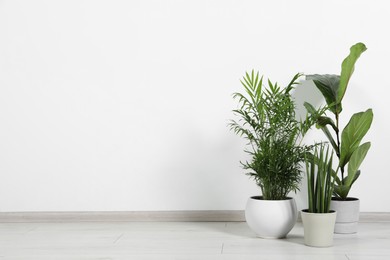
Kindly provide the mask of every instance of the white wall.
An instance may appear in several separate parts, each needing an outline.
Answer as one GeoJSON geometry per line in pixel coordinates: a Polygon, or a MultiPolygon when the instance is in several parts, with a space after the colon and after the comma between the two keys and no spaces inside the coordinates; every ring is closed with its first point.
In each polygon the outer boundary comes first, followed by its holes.
{"type": "MultiPolygon", "coordinates": [[[[350,195],[361,197],[363,211],[390,211],[389,185],[390,176],[386,161],[389,144],[388,96],[390,92],[387,78],[389,71],[390,47],[388,1],[288,1],[165,0],[109,1],[20,1],[0,0],[0,211],[178,210],[243,209],[248,196],[259,192],[254,183],[243,174],[238,162],[246,157],[242,150],[244,142],[228,130],[227,123],[235,106],[230,94],[241,89],[239,81],[245,70],[255,68],[273,80],[285,84],[296,72],[315,73],[339,73],[342,59],[348,54],[350,46],[359,41],[366,43],[368,49],[359,60],[344,102],[343,121],[347,120],[353,112],[372,107],[375,114],[373,126],[366,139],[372,141],[372,147],[362,167],[362,175],[350,195]]],[[[305,197],[297,195],[299,205],[303,206],[305,197]]],[[[323,135],[313,132],[309,140],[323,135]]]]}

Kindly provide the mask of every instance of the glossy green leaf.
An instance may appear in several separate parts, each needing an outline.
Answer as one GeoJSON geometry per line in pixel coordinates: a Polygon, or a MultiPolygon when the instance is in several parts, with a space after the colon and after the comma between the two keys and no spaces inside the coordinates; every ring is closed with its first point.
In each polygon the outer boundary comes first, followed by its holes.
{"type": "Polygon", "coordinates": [[[356,180],[357,180],[360,175],[361,171],[359,169],[355,174],[355,175],[352,182],[350,186],[352,186],[356,180]]]}
{"type": "Polygon", "coordinates": [[[347,198],[349,192],[351,187],[350,186],[342,185],[335,185],[334,188],[334,195],[336,195],[336,197],[339,197],[343,199],[347,198]]]}
{"type": "Polygon", "coordinates": [[[316,108],[315,110],[314,106],[307,102],[304,102],[304,106],[309,113],[315,115],[316,113],[316,108]]]}
{"type": "Polygon", "coordinates": [[[320,91],[324,97],[328,105],[330,110],[334,113],[339,113],[343,110],[342,109],[341,103],[337,103],[337,97],[339,90],[340,76],[338,75],[329,75],[331,74],[321,75],[316,74],[312,75],[307,75],[306,78],[308,80],[313,80],[313,81],[316,86],[320,91]]]}
{"type": "MultiPolygon", "coordinates": [[[[358,170],[354,176],[352,183],[349,185],[342,185],[342,183],[339,178],[335,179],[337,184],[337,186],[335,186],[334,193],[335,196],[340,198],[345,199],[348,197],[348,194],[353,184],[358,178],[360,175],[360,170],[358,170]]],[[[349,176],[345,177],[343,182],[345,183],[348,177],[349,176]]]]}
{"type": "Polygon", "coordinates": [[[332,177],[334,178],[335,182],[337,185],[341,185],[342,183],[339,177],[340,176],[338,176],[336,171],[332,170],[332,177]]]}
{"type": "Polygon", "coordinates": [[[350,79],[354,71],[354,67],[357,60],[363,52],[367,50],[366,46],[362,43],[357,43],[350,48],[350,54],[346,57],[342,63],[342,64],[339,87],[337,95],[337,99],[336,102],[341,104],[341,102],[343,98],[347,88],[350,79]]]}
{"type": "Polygon", "coordinates": [[[323,114],[323,111],[317,111],[314,107],[314,106],[307,102],[303,102],[305,107],[308,112],[309,113],[315,117],[316,125],[316,127],[322,130],[328,139],[331,144],[337,155],[339,154],[338,147],[332,135],[327,127],[327,124],[331,124],[333,129],[337,128],[333,122],[333,120],[327,117],[321,116],[319,115],[323,114]]]}
{"type": "Polygon", "coordinates": [[[373,114],[372,109],[369,109],[364,112],[360,112],[353,115],[348,123],[344,129],[341,136],[341,144],[339,166],[344,167],[348,162],[350,160],[351,156],[356,149],[359,145],[362,139],[370,128],[373,118],[373,114]]]}
{"type": "Polygon", "coordinates": [[[318,127],[316,128],[322,128],[328,125],[330,125],[337,133],[338,131],[338,129],[334,122],[331,118],[325,116],[322,116],[318,117],[316,126],[318,127]]]}
{"type": "Polygon", "coordinates": [[[345,180],[344,184],[347,186],[351,186],[352,184],[356,179],[355,177],[358,171],[361,164],[366,156],[367,153],[371,145],[370,142],[366,142],[358,147],[353,153],[350,159],[348,166],[348,175],[345,180]]]}

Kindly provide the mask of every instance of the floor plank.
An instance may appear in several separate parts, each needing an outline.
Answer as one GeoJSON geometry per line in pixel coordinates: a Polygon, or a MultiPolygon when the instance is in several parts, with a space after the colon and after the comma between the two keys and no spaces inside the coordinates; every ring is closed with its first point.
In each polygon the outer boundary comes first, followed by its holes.
{"type": "Polygon", "coordinates": [[[297,223],[286,239],[265,239],[257,238],[244,222],[79,222],[70,223],[0,223],[0,260],[10,259],[65,259],[69,260],[135,259],[187,260],[202,259],[252,260],[265,259],[317,259],[353,260],[368,259],[390,259],[390,223],[359,223],[359,234],[347,235],[334,235],[334,246],[329,248],[318,248],[308,247],[303,244],[303,228],[301,223],[297,223]]]}

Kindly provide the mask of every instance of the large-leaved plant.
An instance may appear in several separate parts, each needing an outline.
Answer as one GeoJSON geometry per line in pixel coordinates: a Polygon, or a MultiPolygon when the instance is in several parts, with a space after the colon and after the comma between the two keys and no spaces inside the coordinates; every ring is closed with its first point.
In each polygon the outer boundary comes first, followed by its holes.
{"type": "Polygon", "coordinates": [[[352,186],[359,176],[360,172],[359,168],[372,144],[368,142],[361,144],[363,138],[370,128],[373,118],[372,108],[353,114],[348,123],[343,129],[340,129],[340,115],[342,111],[342,100],[345,95],[349,81],[354,71],[355,64],[360,55],[368,48],[362,43],[357,43],[350,48],[350,54],[346,57],[342,63],[340,75],[332,75],[328,74],[324,75],[308,75],[306,78],[313,81],[315,85],[320,91],[325,99],[327,105],[325,109],[317,110],[310,104],[306,102],[304,104],[309,113],[316,118],[316,126],[322,130],[332,146],[338,158],[337,170],[340,172],[340,176],[334,175],[336,183],[334,189],[334,193],[339,199],[346,200],[349,192],[352,186]],[[333,119],[327,116],[326,112],[333,114],[333,119]]]}

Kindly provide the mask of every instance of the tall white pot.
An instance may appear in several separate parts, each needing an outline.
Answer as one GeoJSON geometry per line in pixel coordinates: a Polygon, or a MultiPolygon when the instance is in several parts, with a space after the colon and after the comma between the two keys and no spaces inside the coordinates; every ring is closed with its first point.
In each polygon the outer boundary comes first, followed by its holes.
{"type": "Polygon", "coordinates": [[[286,200],[263,200],[261,196],[254,196],[248,199],[245,211],[245,215],[246,221],[250,228],[261,238],[284,238],[289,233],[296,223],[298,215],[295,200],[291,197],[286,200]]]}
{"type": "Polygon", "coordinates": [[[301,210],[301,215],[304,228],[304,241],[306,245],[316,247],[329,247],[333,245],[333,236],[336,217],[336,212],[324,213],[310,213],[305,210],[301,210]]]}
{"type": "Polygon", "coordinates": [[[333,198],[331,202],[330,209],[336,211],[337,215],[335,227],[334,232],[341,234],[348,234],[357,233],[358,229],[358,225],[360,208],[360,200],[356,198],[348,198],[344,201],[333,198]]]}

